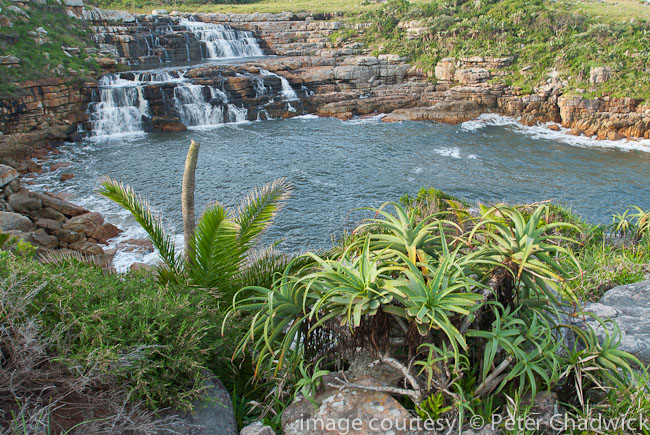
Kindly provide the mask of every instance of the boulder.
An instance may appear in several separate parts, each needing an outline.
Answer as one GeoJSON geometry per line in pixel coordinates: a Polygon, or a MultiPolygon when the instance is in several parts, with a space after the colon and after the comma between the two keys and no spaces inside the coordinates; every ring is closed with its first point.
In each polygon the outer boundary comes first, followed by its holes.
{"type": "MultiPolygon", "coordinates": [[[[204,385],[205,389],[201,398],[197,401],[193,403],[194,413],[183,413],[175,414],[180,420],[173,428],[176,433],[183,435],[238,435],[237,424],[235,418],[233,406],[228,392],[218,378],[208,371],[204,371],[204,385]]],[[[162,414],[173,415],[173,411],[168,411],[162,414]]]]}
{"type": "MultiPolygon", "coordinates": [[[[89,213],[88,210],[78,206],[60,198],[58,198],[52,194],[47,192],[45,193],[32,192],[31,196],[35,198],[40,199],[44,207],[48,207],[66,216],[71,217],[77,216],[89,213]]],[[[43,217],[49,217],[48,215],[43,217]]]]}
{"type": "Polygon", "coordinates": [[[80,252],[85,254],[96,255],[103,255],[105,254],[102,248],[98,244],[87,241],[77,241],[79,242],[70,243],[68,246],[69,249],[80,252]]]}
{"type": "Polygon", "coordinates": [[[62,226],[61,222],[55,220],[44,218],[43,218],[35,220],[35,224],[37,227],[42,228],[48,231],[54,232],[59,230],[63,227],[62,226]]]}
{"type": "Polygon", "coordinates": [[[39,229],[31,234],[33,240],[39,245],[44,248],[49,249],[55,249],[59,243],[58,239],[54,236],[47,234],[44,229],[39,229]]]}
{"type": "MultiPolygon", "coordinates": [[[[599,302],[587,304],[585,311],[593,313],[603,319],[612,319],[617,323],[621,333],[620,349],[636,356],[646,365],[650,364],[650,280],[632,284],[615,287],[606,292],[599,302]]],[[[587,324],[593,327],[600,339],[604,339],[605,332],[598,322],[587,320],[587,324]]]]}
{"type": "Polygon", "coordinates": [[[276,435],[272,428],[263,424],[263,423],[258,421],[258,422],[253,423],[246,426],[241,430],[240,435],[276,435]]]}
{"type": "Polygon", "coordinates": [[[10,183],[14,180],[18,178],[18,173],[15,169],[11,167],[6,165],[0,164],[0,188],[4,187],[10,183]]]}
{"type": "Polygon", "coordinates": [[[23,214],[27,214],[33,211],[38,210],[42,208],[42,203],[39,199],[31,197],[26,189],[23,189],[13,194],[8,198],[8,202],[14,211],[23,214]]]}
{"type": "Polygon", "coordinates": [[[6,232],[11,231],[15,231],[28,232],[33,229],[33,224],[31,220],[23,215],[11,212],[0,212],[0,231],[6,232]]]}
{"type": "MultiPolygon", "coordinates": [[[[347,433],[353,435],[365,435],[373,433],[390,433],[394,435],[404,435],[414,433],[403,428],[416,428],[419,420],[411,415],[401,404],[388,394],[351,388],[342,389],[326,387],[322,392],[318,393],[314,399],[320,405],[316,407],[303,397],[299,397],[285,409],[282,415],[282,430],[285,435],[320,435],[340,433],[347,433]],[[381,427],[377,426],[380,422],[385,426],[381,427]],[[344,428],[341,424],[348,425],[344,428]]],[[[355,378],[354,382],[360,384],[374,384],[377,382],[369,378],[355,378]]],[[[333,375],[327,375],[324,379],[324,385],[333,381],[333,375]]]]}
{"type": "Polygon", "coordinates": [[[612,71],[610,67],[593,67],[590,69],[590,73],[589,82],[592,84],[599,84],[607,82],[612,76],[612,71]]]}
{"type": "Polygon", "coordinates": [[[77,216],[72,218],[63,224],[63,229],[66,230],[84,234],[88,237],[92,237],[95,232],[104,224],[104,219],[100,213],[92,212],[77,216]]]}
{"type": "Polygon", "coordinates": [[[89,236],[98,241],[98,243],[107,244],[108,240],[118,235],[122,232],[119,228],[112,224],[108,223],[104,223],[97,228],[97,229],[89,236]]]}

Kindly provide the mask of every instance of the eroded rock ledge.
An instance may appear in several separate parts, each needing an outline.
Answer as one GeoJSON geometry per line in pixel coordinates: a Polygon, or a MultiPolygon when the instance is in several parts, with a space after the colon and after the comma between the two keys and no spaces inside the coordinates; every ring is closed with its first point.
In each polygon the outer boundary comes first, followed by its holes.
{"type": "MultiPolygon", "coordinates": [[[[254,32],[266,54],[283,56],[230,67],[216,65],[204,66],[187,74],[199,84],[213,84],[227,80],[240,96],[248,110],[247,119],[258,119],[253,84],[232,75],[262,66],[287,78],[294,87],[308,89],[301,97],[301,112],[343,118],[374,113],[388,113],[386,121],[419,120],[459,123],[489,112],[515,117],[525,124],[552,121],[570,129],[572,134],[594,136],[599,139],[650,138],[650,106],[639,99],[606,97],[593,99],[564,95],[564,83],[554,78],[536,88],[534,94],[524,94],[518,88],[498,83],[498,78],[506,75],[515,58],[474,57],[458,59],[442,59],[432,73],[427,74],[396,55],[372,56],[360,43],[339,44],[334,36],[346,25],[332,16],[317,16],[309,14],[203,14],[135,15],[126,12],[76,8],[71,12],[86,20],[93,31],[101,63],[107,71],[114,70],[117,63],[141,64],[155,62],[163,67],[189,57],[196,63],[201,57],[200,43],[193,34],[179,26],[180,19],[212,22],[254,32]]],[[[97,83],[74,79],[58,78],[20,84],[23,96],[0,101],[0,158],[34,156],[41,148],[80,138],[78,126],[88,126],[87,106],[97,83]]],[[[159,130],[176,131],[181,128],[174,118],[173,108],[157,107],[159,130]]],[[[285,117],[294,115],[283,108],[272,108],[272,117],[285,117]]],[[[165,87],[148,92],[152,101],[161,100],[165,87]]]]}

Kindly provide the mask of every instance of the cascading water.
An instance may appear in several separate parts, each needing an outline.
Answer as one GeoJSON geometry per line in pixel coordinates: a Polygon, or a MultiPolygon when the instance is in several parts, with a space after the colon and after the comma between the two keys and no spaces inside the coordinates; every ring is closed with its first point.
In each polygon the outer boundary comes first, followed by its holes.
{"type": "Polygon", "coordinates": [[[214,126],[222,124],[227,121],[224,118],[224,108],[228,106],[228,112],[230,115],[230,107],[235,105],[225,105],[228,101],[227,95],[222,91],[212,86],[205,86],[188,83],[182,83],[174,89],[174,104],[182,123],[188,127],[214,126]]]}
{"type": "Polygon", "coordinates": [[[143,95],[143,87],[132,81],[122,79],[119,74],[108,74],[99,79],[98,90],[93,93],[93,101],[89,106],[89,119],[92,126],[93,136],[102,136],[143,132],[142,118],[148,115],[149,106],[143,95]]]}
{"type": "Polygon", "coordinates": [[[276,77],[280,80],[282,88],[282,92],[281,94],[284,100],[288,101],[292,101],[299,100],[299,97],[286,78],[277,74],[264,69],[260,67],[260,74],[263,76],[272,76],[276,77]]]}
{"type": "Polygon", "coordinates": [[[167,84],[175,84],[171,98],[174,109],[182,123],[189,128],[196,127],[217,126],[226,123],[246,122],[248,118],[248,109],[231,103],[226,92],[216,86],[195,84],[184,77],[185,71],[153,71],[111,74],[104,75],[99,82],[99,88],[93,95],[93,101],[89,106],[89,118],[92,129],[92,136],[108,136],[143,133],[145,129],[144,120],[151,117],[149,105],[144,96],[145,86],[167,84]]]}
{"type": "Polygon", "coordinates": [[[187,19],[181,19],[178,24],[184,27],[195,35],[197,39],[203,42],[207,52],[206,59],[214,59],[248,57],[263,56],[263,52],[252,32],[236,30],[229,26],[194,21],[187,19]]]}

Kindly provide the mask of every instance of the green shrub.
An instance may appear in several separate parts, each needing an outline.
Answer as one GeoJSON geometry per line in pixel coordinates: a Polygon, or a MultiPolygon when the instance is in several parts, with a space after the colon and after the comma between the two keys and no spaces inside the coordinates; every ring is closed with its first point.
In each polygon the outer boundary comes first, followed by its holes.
{"type": "MultiPolygon", "coordinates": [[[[304,364],[322,360],[322,355],[338,355],[339,363],[348,360],[350,347],[363,346],[376,355],[377,360],[403,373],[406,387],[389,391],[412,399],[417,411],[446,415],[464,421],[468,413],[484,413],[486,401],[505,405],[511,397],[522,397],[561,386],[569,391],[565,398],[590,397],[601,388],[622,391],[637,379],[634,369],[642,364],[633,356],[617,349],[619,336],[617,329],[601,344],[592,330],[583,331],[566,324],[562,313],[575,311],[580,305],[567,282],[573,271],[581,269],[572,250],[579,242],[563,234],[580,231],[576,224],[554,220],[550,205],[480,207],[480,216],[472,218],[466,209],[461,220],[457,201],[450,201],[434,214],[416,216],[422,208],[390,203],[375,211],[378,217],[359,227],[340,258],[324,258],[308,253],[314,263],[296,267],[292,263],[271,288],[255,287],[243,289],[233,302],[233,313],[251,313],[251,325],[238,347],[236,355],[250,355],[257,363],[256,377],[267,380],[270,373],[290,384],[289,379],[301,378],[299,385],[313,385],[312,376],[304,364]],[[577,345],[571,346],[562,338],[565,333],[574,333],[577,345]]],[[[436,200],[446,196],[432,189],[421,195],[436,200]]],[[[417,202],[403,197],[403,201],[416,206],[417,202]]],[[[293,389],[284,387],[291,396],[293,389]]],[[[276,392],[283,389],[276,383],[276,392]]]]}
{"type": "Polygon", "coordinates": [[[14,274],[20,278],[21,287],[27,292],[41,284],[46,284],[33,300],[33,311],[37,313],[45,334],[49,332],[55,340],[53,350],[64,363],[111,374],[128,389],[133,400],[141,400],[154,409],[166,406],[188,407],[201,388],[201,369],[207,367],[213,369],[227,385],[232,385],[236,378],[230,364],[230,356],[241,331],[235,322],[231,322],[224,338],[218,333],[217,324],[222,321],[215,304],[199,292],[179,292],[158,286],[154,276],[145,272],[134,272],[124,275],[107,274],[97,268],[73,260],[59,264],[41,264],[34,260],[11,255],[0,259],[0,280],[14,274]]]}

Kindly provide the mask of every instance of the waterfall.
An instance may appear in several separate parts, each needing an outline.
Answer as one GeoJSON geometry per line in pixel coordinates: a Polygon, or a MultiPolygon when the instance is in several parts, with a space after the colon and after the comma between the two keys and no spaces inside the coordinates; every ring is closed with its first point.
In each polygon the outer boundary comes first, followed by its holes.
{"type": "Polygon", "coordinates": [[[119,74],[107,74],[99,80],[97,92],[93,92],[93,101],[89,106],[90,115],[89,119],[92,126],[94,136],[100,136],[122,134],[131,134],[143,131],[142,120],[144,116],[148,116],[149,106],[143,95],[143,87],[132,81],[122,79],[119,74]]]}
{"type": "Polygon", "coordinates": [[[280,79],[282,88],[281,96],[282,95],[284,101],[292,101],[299,100],[299,97],[286,78],[277,74],[264,69],[260,68],[261,75],[266,76],[274,76],[280,79]]]}
{"type": "Polygon", "coordinates": [[[193,127],[212,126],[219,125],[224,123],[224,108],[227,101],[227,95],[222,91],[212,86],[205,86],[188,83],[182,83],[174,89],[174,100],[175,108],[178,113],[182,123],[188,127],[193,127]]]}
{"type": "Polygon", "coordinates": [[[237,58],[242,57],[263,56],[263,52],[259,46],[257,41],[252,32],[236,30],[227,25],[222,25],[192,21],[187,19],[180,19],[179,25],[184,27],[195,35],[197,39],[203,42],[207,51],[206,59],[237,58]]]}

